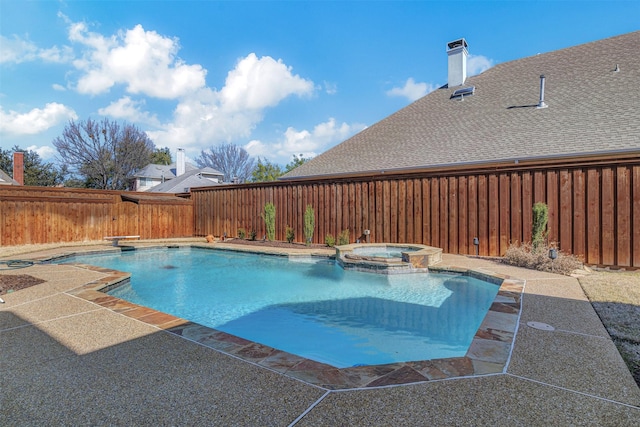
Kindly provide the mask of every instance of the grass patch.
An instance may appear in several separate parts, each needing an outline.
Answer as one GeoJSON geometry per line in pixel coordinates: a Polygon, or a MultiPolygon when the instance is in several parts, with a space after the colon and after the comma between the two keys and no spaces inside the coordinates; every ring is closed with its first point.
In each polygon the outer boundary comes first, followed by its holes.
{"type": "Polygon", "coordinates": [[[640,321],[640,276],[639,272],[596,272],[578,279],[585,293],[602,321],[623,359],[629,368],[636,382],[640,386],[640,321]]]}

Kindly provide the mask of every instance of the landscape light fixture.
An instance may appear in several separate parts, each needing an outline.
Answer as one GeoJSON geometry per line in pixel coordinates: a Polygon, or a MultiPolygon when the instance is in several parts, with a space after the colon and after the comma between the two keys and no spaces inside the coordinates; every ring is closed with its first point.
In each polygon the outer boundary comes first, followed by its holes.
{"type": "Polygon", "coordinates": [[[475,247],[475,253],[477,257],[479,254],[479,241],[478,237],[474,237],[473,242],[473,243],[475,247]]]}
{"type": "Polygon", "coordinates": [[[553,263],[556,258],[558,257],[558,253],[556,248],[551,248],[548,255],[551,260],[551,264],[552,272],[554,272],[554,267],[553,263]]]}

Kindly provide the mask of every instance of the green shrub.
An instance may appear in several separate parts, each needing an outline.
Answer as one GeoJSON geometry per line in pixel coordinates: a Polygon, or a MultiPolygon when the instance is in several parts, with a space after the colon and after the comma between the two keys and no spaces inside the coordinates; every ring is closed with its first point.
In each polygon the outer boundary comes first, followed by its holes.
{"type": "Polygon", "coordinates": [[[262,216],[265,222],[266,232],[266,238],[270,241],[275,240],[275,220],[276,210],[275,206],[272,202],[268,202],[264,207],[262,216]]]}
{"type": "Polygon", "coordinates": [[[241,239],[245,239],[246,235],[246,230],[243,228],[239,228],[238,231],[238,238],[241,239]]]}
{"type": "Polygon", "coordinates": [[[295,237],[294,230],[291,226],[290,228],[287,224],[286,229],[286,239],[288,243],[292,243],[293,242],[295,237]]]}
{"type": "Polygon", "coordinates": [[[337,244],[340,246],[349,244],[349,230],[347,229],[342,231],[341,231],[337,239],[337,244]]]}
{"type": "Polygon", "coordinates": [[[305,244],[308,245],[311,243],[313,236],[315,228],[315,215],[313,207],[309,204],[306,208],[304,215],[304,228],[305,244]]]}
{"type": "Polygon", "coordinates": [[[256,230],[251,230],[249,234],[249,240],[254,241],[256,240],[257,233],[256,230]]]}
{"type": "Polygon", "coordinates": [[[532,243],[532,247],[533,251],[537,251],[544,243],[548,234],[547,230],[548,216],[548,209],[547,204],[540,202],[534,204],[533,209],[532,243]]]}
{"type": "Polygon", "coordinates": [[[334,247],[336,242],[335,237],[331,234],[327,234],[325,237],[325,244],[329,247],[334,247]]]}

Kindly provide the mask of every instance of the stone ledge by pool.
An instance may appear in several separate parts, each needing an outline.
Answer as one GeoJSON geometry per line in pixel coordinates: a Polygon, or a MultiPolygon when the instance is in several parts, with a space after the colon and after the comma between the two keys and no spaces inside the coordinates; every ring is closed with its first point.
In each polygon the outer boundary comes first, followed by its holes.
{"type": "Polygon", "coordinates": [[[429,267],[433,272],[465,274],[500,285],[499,291],[464,357],[344,368],[340,369],[332,366],[307,359],[247,340],[164,313],[107,295],[105,291],[129,280],[129,274],[94,266],[75,264],[78,267],[109,274],[108,276],[75,289],[71,294],[118,313],[138,320],[221,352],[299,380],[330,390],[364,388],[415,383],[449,378],[504,373],[510,356],[520,316],[522,295],[524,281],[482,270],[465,269],[448,266],[429,267]]]}

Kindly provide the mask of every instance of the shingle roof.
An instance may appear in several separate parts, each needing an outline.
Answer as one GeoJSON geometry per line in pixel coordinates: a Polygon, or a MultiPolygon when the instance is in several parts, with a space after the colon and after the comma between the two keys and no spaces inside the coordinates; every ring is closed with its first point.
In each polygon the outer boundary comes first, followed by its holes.
{"type": "Polygon", "coordinates": [[[0,170],[0,185],[19,185],[19,183],[13,179],[6,173],[4,171],[0,170]]]}
{"type": "Polygon", "coordinates": [[[224,185],[219,183],[212,181],[201,175],[218,175],[222,177],[222,174],[211,168],[205,168],[200,170],[200,169],[191,170],[180,176],[164,182],[153,187],[149,190],[150,192],[177,193],[189,192],[191,188],[200,187],[207,187],[209,186],[224,185]]]}
{"type": "Polygon", "coordinates": [[[544,158],[559,158],[602,153],[640,152],[640,31],[500,64],[479,75],[468,78],[463,86],[475,86],[475,94],[461,99],[451,99],[452,92],[462,87],[440,88],[361,132],[285,175],[284,180],[306,177],[376,173],[383,171],[426,169],[455,165],[478,164],[544,158]],[[540,75],[546,75],[545,101],[549,108],[537,109],[540,93],[540,75]]]}
{"type": "MultiPolygon", "coordinates": [[[[154,178],[158,179],[162,178],[167,179],[172,179],[176,177],[176,164],[175,162],[170,165],[166,165],[150,164],[146,166],[136,173],[134,177],[154,178]]],[[[197,167],[192,164],[187,162],[185,165],[185,172],[197,170],[197,167]]]]}

